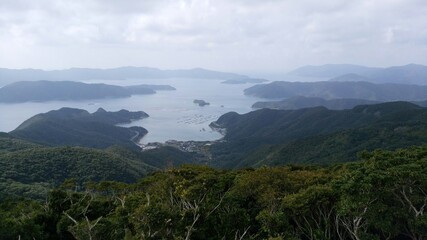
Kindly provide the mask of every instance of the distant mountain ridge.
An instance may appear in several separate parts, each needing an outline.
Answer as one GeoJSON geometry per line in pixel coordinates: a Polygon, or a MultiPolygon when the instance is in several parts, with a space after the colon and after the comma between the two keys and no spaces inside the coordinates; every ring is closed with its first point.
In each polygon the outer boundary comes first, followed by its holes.
{"type": "Polygon", "coordinates": [[[244,92],[247,95],[270,99],[284,99],[297,96],[316,97],[327,99],[349,98],[358,99],[362,99],[374,101],[422,101],[427,99],[427,86],[423,86],[404,84],[385,83],[381,84],[376,84],[368,82],[334,82],[330,81],[310,82],[286,82],[279,81],[271,83],[255,85],[255,86],[245,89],[244,92]]]}
{"type": "Polygon", "coordinates": [[[34,81],[38,80],[65,81],[104,80],[113,80],[136,79],[148,79],[177,78],[189,78],[212,79],[221,79],[246,78],[247,76],[231,73],[210,70],[199,68],[175,70],[163,70],[155,68],[143,67],[130,67],[124,67],[104,69],[88,68],[73,68],[61,70],[52,70],[48,71],[37,69],[14,69],[0,68],[0,83],[5,84],[20,81],[34,81]]]}
{"type": "Polygon", "coordinates": [[[292,75],[306,77],[316,77],[331,78],[336,77],[350,73],[363,75],[368,74],[381,70],[381,68],[374,68],[357,65],[349,64],[327,64],[323,65],[309,65],[297,68],[287,74],[292,75]]]}
{"type": "Polygon", "coordinates": [[[348,81],[359,81],[360,77],[367,78],[363,81],[368,81],[376,83],[401,83],[410,84],[427,85],[427,66],[416,64],[410,64],[402,66],[396,66],[384,68],[375,68],[356,65],[344,64],[328,64],[324,65],[314,66],[311,65],[298,68],[288,73],[291,76],[329,78],[333,78],[333,81],[337,81],[340,77],[348,81]]]}
{"type": "Polygon", "coordinates": [[[91,84],[79,82],[67,81],[26,81],[13,83],[0,88],[0,102],[9,103],[16,103],[32,101],[35,102],[41,102],[57,100],[63,101],[76,100],[85,100],[109,98],[119,98],[130,97],[131,95],[150,94],[154,94],[158,90],[176,90],[172,87],[167,85],[145,85],[125,86],[127,87],[103,84],[91,84]]]}
{"type": "Polygon", "coordinates": [[[287,110],[294,110],[298,109],[305,108],[317,107],[322,106],[332,110],[337,110],[350,109],[358,105],[366,105],[379,103],[380,102],[361,99],[351,99],[347,98],[339,99],[334,99],[326,100],[322,98],[297,96],[291,98],[280,101],[261,102],[257,102],[252,105],[252,108],[265,108],[287,110]]]}
{"type": "Polygon", "coordinates": [[[245,78],[239,78],[229,79],[222,82],[220,83],[227,84],[238,84],[255,83],[259,83],[268,82],[268,80],[259,78],[251,78],[247,77],[245,78]]]}
{"type": "MultiPolygon", "coordinates": [[[[279,101],[264,101],[257,102],[252,105],[252,108],[258,109],[265,108],[281,110],[295,110],[304,108],[323,107],[332,110],[340,110],[351,109],[359,105],[367,105],[378,104],[382,102],[377,101],[373,101],[361,99],[349,99],[351,98],[333,99],[327,100],[322,98],[312,97],[297,96],[293,97],[279,101]]],[[[427,107],[427,101],[412,101],[411,103],[415,104],[422,107],[427,107]]]]}

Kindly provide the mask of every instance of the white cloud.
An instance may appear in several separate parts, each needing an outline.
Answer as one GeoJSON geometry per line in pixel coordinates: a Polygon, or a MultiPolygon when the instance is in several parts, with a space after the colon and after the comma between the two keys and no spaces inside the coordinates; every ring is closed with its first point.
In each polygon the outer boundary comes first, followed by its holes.
{"type": "Polygon", "coordinates": [[[371,65],[389,65],[416,62],[426,64],[427,42],[427,2],[423,0],[357,0],[353,1],[331,0],[320,1],[308,0],[293,1],[287,0],[174,0],[72,0],[1,0],[0,5],[0,67],[28,67],[59,68],[75,66],[106,67],[125,65],[144,65],[167,68],[193,67],[198,66],[225,70],[248,71],[284,71],[299,65],[344,62],[371,65]]]}

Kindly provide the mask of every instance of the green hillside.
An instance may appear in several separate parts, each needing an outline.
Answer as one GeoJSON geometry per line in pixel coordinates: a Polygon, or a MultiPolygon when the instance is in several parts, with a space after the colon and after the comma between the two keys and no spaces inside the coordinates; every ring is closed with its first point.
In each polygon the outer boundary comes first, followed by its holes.
{"type": "Polygon", "coordinates": [[[144,152],[136,151],[116,146],[103,150],[90,148],[76,147],[47,147],[11,137],[3,133],[0,137],[0,164],[1,168],[0,175],[0,199],[6,195],[10,195],[23,196],[35,198],[44,198],[48,191],[54,187],[58,186],[67,179],[74,178],[79,185],[89,181],[117,181],[131,183],[135,182],[142,177],[153,171],[170,167],[179,166],[185,163],[191,163],[193,158],[192,154],[180,152],[178,149],[162,148],[144,152]]]}
{"type": "Polygon", "coordinates": [[[268,165],[278,165],[290,163],[313,163],[324,164],[347,160],[354,160],[358,151],[380,148],[392,149],[425,143],[427,142],[426,128],[427,124],[427,110],[414,104],[405,102],[393,102],[381,104],[358,106],[350,110],[335,111],[320,107],[295,110],[278,110],[264,109],[241,115],[234,113],[229,113],[220,117],[213,125],[226,129],[225,142],[214,144],[211,149],[215,160],[215,166],[234,168],[238,167],[268,165]]]}

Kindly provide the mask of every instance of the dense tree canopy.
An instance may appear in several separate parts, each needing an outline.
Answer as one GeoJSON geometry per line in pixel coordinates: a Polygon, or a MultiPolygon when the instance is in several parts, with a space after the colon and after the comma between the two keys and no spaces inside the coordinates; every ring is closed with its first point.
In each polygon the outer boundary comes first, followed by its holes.
{"type": "Polygon", "coordinates": [[[257,169],[219,170],[201,166],[187,166],[154,173],[133,184],[108,181],[98,183],[88,182],[83,189],[72,179],[66,181],[58,188],[50,192],[45,202],[12,199],[3,201],[0,206],[0,239],[15,239],[61,239],[423,239],[427,238],[427,219],[426,215],[427,195],[427,146],[393,151],[364,152],[359,155],[362,161],[325,167],[305,166],[261,167],[257,169]]]}

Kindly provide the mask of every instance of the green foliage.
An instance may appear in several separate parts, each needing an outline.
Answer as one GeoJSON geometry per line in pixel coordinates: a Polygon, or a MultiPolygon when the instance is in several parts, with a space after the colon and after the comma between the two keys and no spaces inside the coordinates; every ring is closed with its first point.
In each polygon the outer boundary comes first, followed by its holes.
{"type": "Polygon", "coordinates": [[[192,161],[194,155],[182,152],[176,149],[168,148],[161,148],[153,150],[141,152],[118,146],[114,146],[104,150],[76,147],[48,147],[35,144],[11,137],[6,134],[0,138],[0,167],[0,199],[9,196],[21,196],[39,199],[44,199],[50,189],[57,187],[64,181],[71,178],[75,180],[75,188],[69,189],[79,189],[83,183],[90,181],[117,181],[129,183],[134,183],[139,179],[156,170],[180,165],[192,161]]]}
{"type": "Polygon", "coordinates": [[[41,146],[34,143],[29,142],[18,139],[13,137],[6,133],[1,133],[0,138],[0,154],[8,152],[10,152],[27,149],[30,148],[34,148],[41,147],[41,146]]]}
{"type": "Polygon", "coordinates": [[[123,158],[122,156],[100,150],[76,147],[45,148],[33,148],[25,150],[16,151],[4,154],[0,154],[0,163],[2,167],[0,189],[0,193],[5,194],[43,198],[49,189],[62,183],[65,179],[70,178],[78,179],[79,184],[89,181],[93,181],[112,180],[131,183],[146,175],[150,171],[155,169],[140,160],[123,158]]]}
{"type": "Polygon", "coordinates": [[[49,233],[45,232],[43,228],[43,224],[39,224],[43,221],[43,210],[42,205],[35,201],[29,200],[6,199],[0,202],[0,239],[17,239],[20,235],[21,239],[48,239],[49,233]]]}
{"type": "Polygon", "coordinates": [[[154,173],[141,179],[137,183],[129,184],[110,181],[86,184],[85,188],[77,188],[77,179],[68,179],[57,189],[50,192],[46,202],[17,199],[3,201],[0,205],[0,211],[2,215],[0,233],[2,238],[41,239],[199,239],[364,239],[425,239],[427,235],[427,225],[425,208],[427,200],[427,146],[393,151],[378,151],[361,153],[362,161],[326,167],[296,166],[278,167],[265,167],[235,171],[214,169],[203,166],[187,166],[154,173]]]}

